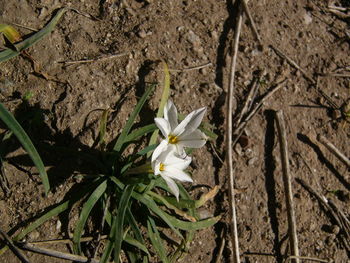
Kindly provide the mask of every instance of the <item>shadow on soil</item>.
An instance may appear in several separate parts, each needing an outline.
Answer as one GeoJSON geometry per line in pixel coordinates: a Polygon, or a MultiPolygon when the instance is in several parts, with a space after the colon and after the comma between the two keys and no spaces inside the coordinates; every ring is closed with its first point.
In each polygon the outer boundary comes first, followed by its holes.
{"type": "Polygon", "coordinates": [[[297,136],[298,139],[302,142],[306,144],[311,147],[313,151],[317,154],[319,161],[326,166],[339,181],[347,190],[350,190],[350,184],[338,171],[334,166],[324,155],[319,147],[315,144],[305,135],[298,133],[297,136]]]}

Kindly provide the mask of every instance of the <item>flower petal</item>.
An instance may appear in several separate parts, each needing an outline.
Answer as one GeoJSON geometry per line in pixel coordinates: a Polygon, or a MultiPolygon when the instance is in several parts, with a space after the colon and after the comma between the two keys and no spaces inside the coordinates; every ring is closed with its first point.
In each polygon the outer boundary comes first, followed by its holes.
{"type": "Polygon", "coordinates": [[[188,115],[186,117],[174,130],[173,133],[175,136],[178,136],[183,135],[184,136],[191,133],[197,129],[201,122],[203,118],[206,111],[206,107],[203,107],[192,112],[188,115]]]}
{"type": "Polygon", "coordinates": [[[171,130],[173,130],[177,127],[178,123],[178,115],[177,110],[175,106],[171,100],[168,100],[167,103],[164,108],[164,118],[169,122],[171,130]]]}
{"type": "Polygon", "coordinates": [[[179,198],[179,189],[175,181],[174,181],[170,178],[166,176],[162,176],[162,177],[165,181],[170,189],[170,190],[175,196],[178,202],[179,198]]]}
{"type": "Polygon", "coordinates": [[[155,118],[154,120],[156,125],[161,131],[164,137],[167,139],[169,134],[170,134],[171,130],[169,122],[163,118],[155,118]]]}
{"type": "MultiPolygon", "coordinates": [[[[162,140],[160,144],[158,145],[154,151],[153,150],[151,161],[153,166],[153,162],[157,159],[159,158],[162,153],[162,152],[166,151],[168,144],[166,140],[162,140]]],[[[154,166],[153,169],[154,171],[154,166]]],[[[161,159],[160,161],[162,161],[161,159]]]]}
{"type": "Polygon", "coordinates": [[[190,164],[192,160],[191,157],[187,156],[186,156],[183,158],[180,157],[175,155],[174,153],[170,154],[169,154],[164,162],[164,165],[167,166],[171,166],[175,167],[180,170],[185,170],[190,164]]]}
{"type": "Polygon", "coordinates": [[[173,166],[165,166],[164,169],[164,171],[162,171],[162,175],[164,175],[176,180],[184,182],[193,182],[192,178],[186,173],[183,171],[173,166]]]}
{"type": "Polygon", "coordinates": [[[181,146],[186,147],[195,148],[199,148],[205,145],[207,138],[205,134],[199,130],[197,129],[191,133],[184,136],[182,134],[179,138],[178,144],[181,146]]]}

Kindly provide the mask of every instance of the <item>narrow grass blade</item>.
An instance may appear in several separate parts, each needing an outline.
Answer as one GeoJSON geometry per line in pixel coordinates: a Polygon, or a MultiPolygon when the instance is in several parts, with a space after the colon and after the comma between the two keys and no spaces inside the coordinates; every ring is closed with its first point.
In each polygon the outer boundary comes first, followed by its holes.
{"type": "Polygon", "coordinates": [[[51,32],[54,28],[58,22],[59,20],[67,9],[65,8],[61,8],[48,24],[42,29],[30,37],[21,42],[14,45],[17,51],[9,49],[3,50],[5,51],[0,52],[0,62],[6,61],[7,60],[20,54],[20,52],[33,45],[38,41],[51,32]]]}
{"type": "Polygon", "coordinates": [[[151,217],[148,217],[147,223],[148,235],[154,248],[155,249],[157,254],[163,263],[169,263],[170,261],[168,260],[166,251],[164,246],[161,240],[161,238],[158,231],[154,221],[151,217]]]}
{"type": "Polygon", "coordinates": [[[92,209],[103,194],[106,190],[107,186],[107,180],[105,180],[96,188],[85,203],[80,214],[80,216],[75,228],[73,236],[73,249],[76,254],[81,254],[81,250],[80,241],[83,229],[92,209]]]}
{"type": "Polygon", "coordinates": [[[183,238],[182,234],[179,231],[173,224],[172,221],[174,221],[170,215],[169,215],[160,208],[159,207],[152,198],[147,195],[148,194],[142,195],[135,192],[131,196],[145,205],[165,222],[179,237],[183,238]]]}
{"type": "Polygon", "coordinates": [[[47,194],[50,188],[48,177],[43,163],[36,149],[30,139],[26,133],[17,121],[9,111],[0,103],[0,118],[15,135],[29,155],[39,172],[46,194],[47,194]]]}
{"type": "Polygon", "coordinates": [[[116,216],[117,223],[115,231],[116,231],[115,235],[114,254],[114,259],[115,263],[119,263],[119,257],[121,249],[121,247],[123,239],[123,233],[125,214],[127,210],[129,203],[130,198],[132,193],[133,193],[134,186],[127,185],[124,190],[119,202],[118,211],[117,218],[116,216]]]}
{"type": "MultiPolygon", "coordinates": [[[[163,89],[162,96],[158,110],[157,115],[157,117],[163,117],[164,110],[164,106],[165,106],[169,98],[170,92],[170,75],[168,67],[166,63],[164,62],[163,61],[164,69],[164,84],[163,89]]],[[[159,131],[158,129],[154,131],[150,139],[149,144],[150,145],[152,145],[156,143],[157,141],[159,131]]]]}
{"type": "Polygon", "coordinates": [[[124,239],[125,242],[139,249],[147,254],[149,254],[149,253],[145,245],[133,238],[129,235],[127,234],[124,239]]]}
{"type": "Polygon", "coordinates": [[[125,142],[125,140],[130,131],[135,120],[140,111],[147,99],[151,92],[154,90],[155,86],[156,85],[151,85],[145,92],[142,97],[141,97],[134,110],[131,114],[127,122],[124,127],[124,128],[117,141],[113,149],[115,151],[119,153],[122,147],[125,142]]]}
{"type": "Polygon", "coordinates": [[[135,130],[128,135],[125,139],[124,143],[136,140],[138,138],[145,135],[158,129],[156,125],[155,124],[151,124],[135,130]]]}
{"type": "Polygon", "coordinates": [[[113,216],[112,219],[112,223],[110,232],[109,237],[102,256],[101,255],[100,263],[107,263],[112,252],[115,244],[115,240],[116,228],[117,223],[116,216],[113,216]]]}
{"type": "Polygon", "coordinates": [[[108,109],[103,111],[102,116],[100,121],[99,136],[99,140],[98,145],[102,145],[105,144],[105,137],[106,133],[107,121],[108,115],[110,110],[108,109]]]}

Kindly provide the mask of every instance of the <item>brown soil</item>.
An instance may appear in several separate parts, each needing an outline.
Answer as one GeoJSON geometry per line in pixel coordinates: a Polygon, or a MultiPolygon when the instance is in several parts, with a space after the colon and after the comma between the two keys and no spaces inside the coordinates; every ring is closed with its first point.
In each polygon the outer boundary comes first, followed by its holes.
{"type": "MultiPolygon", "coordinates": [[[[89,152],[97,138],[101,109],[109,108],[115,110],[109,117],[107,142],[117,136],[140,95],[146,82],[159,82],[163,76],[160,60],[166,61],[171,69],[172,99],[182,114],[203,106],[208,106],[207,121],[215,125],[219,139],[194,152],[194,185],[220,185],[220,194],[200,212],[209,215],[223,215],[223,219],[214,227],[198,232],[189,252],[180,262],[215,262],[222,239],[220,235],[229,219],[226,165],[222,165],[211,145],[215,147],[218,155],[224,158],[225,108],[237,5],[222,0],[190,1],[133,0],[117,1],[101,1],[25,0],[21,1],[2,1],[0,7],[1,23],[13,23],[37,29],[42,28],[58,7],[68,6],[92,17],[80,15],[72,11],[67,12],[51,34],[27,51],[39,63],[50,80],[34,72],[31,62],[23,57],[17,57],[1,65],[0,76],[1,101],[19,118],[37,146],[47,166],[53,189],[48,198],[43,197],[43,189],[32,165],[14,139],[6,153],[5,171],[10,184],[11,194],[7,197],[0,191],[1,230],[17,229],[48,206],[59,202],[76,181],[73,174],[90,174],[94,169],[75,157],[52,151],[43,145],[48,143],[89,152]],[[120,56],[94,62],[68,64],[64,62],[98,58],[120,53],[120,56]],[[27,104],[18,99],[30,91],[34,95],[27,104]]],[[[266,74],[258,94],[262,94],[280,80],[287,79],[285,86],[270,98],[247,126],[245,133],[249,143],[244,147],[236,146],[234,159],[237,214],[241,257],[243,262],[283,262],[283,256],[288,254],[287,218],[278,142],[274,120],[273,110],[283,110],[286,122],[292,177],[301,178],[318,192],[332,199],[345,214],[349,216],[350,171],[333,155],[314,141],[315,134],[323,134],[346,155],[350,156],[349,140],[350,126],[345,120],[335,120],[327,103],[300,71],[291,66],[268,46],[272,44],[292,59],[315,79],[320,73],[349,72],[349,21],[329,12],[327,0],[276,1],[249,1],[249,7],[263,42],[263,48],[259,47],[248,22],[243,24],[239,50],[234,94],[236,105],[234,112],[238,113],[257,70],[265,70],[266,74]]],[[[350,262],[341,238],[343,233],[337,230],[329,216],[316,200],[299,184],[292,180],[300,254],[336,262],[350,262]]],[[[318,87],[340,106],[346,103],[349,98],[350,77],[319,76],[318,87]]],[[[68,237],[67,222],[55,218],[28,236],[29,240],[38,240],[68,237]]],[[[161,89],[159,88],[143,116],[149,124],[159,101],[161,89]]],[[[59,260],[28,253],[31,262],[64,262],[59,260]]],[[[21,262],[8,250],[0,259],[4,263],[21,262]]],[[[221,262],[229,262],[231,245],[226,243],[221,262]]],[[[336,1],[332,4],[349,8],[348,1],[336,1]]],[[[22,27],[16,27],[25,36],[33,32],[22,27]]],[[[207,190],[204,186],[194,191],[196,195],[207,190]]],[[[50,248],[66,251],[64,245],[50,248]]]]}

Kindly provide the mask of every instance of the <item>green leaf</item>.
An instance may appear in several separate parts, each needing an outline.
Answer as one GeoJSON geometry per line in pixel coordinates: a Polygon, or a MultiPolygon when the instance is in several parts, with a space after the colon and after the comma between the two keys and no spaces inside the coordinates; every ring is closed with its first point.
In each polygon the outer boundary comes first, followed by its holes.
{"type": "Polygon", "coordinates": [[[24,50],[33,45],[38,41],[51,32],[54,28],[58,22],[61,17],[67,10],[66,8],[61,8],[48,24],[42,29],[30,37],[21,42],[14,45],[16,49],[16,50],[9,49],[3,50],[5,51],[0,52],[0,62],[3,62],[12,58],[18,55],[24,50]]]}
{"type": "Polygon", "coordinates": [[[165,248],[161,240],[161,238],[158,231],[154,221],[151,217],[148,217],[147,223],[148,233],[150,239],[153,246],[162,262],[166,263],[170,263],[169,262],[165,248]]]}
{"type": "Polygon", "coordinates": [[[134,122],[136,118],[143,106],[151,92],[154,90],[155,86],[156,85],[151,85],[145,92],[142,97],[141,97],[134,110],[131,114],[127,122],[124,127],[124,128],[117,141],[113,149],[114,151],[119,152],[120,152],[121,149],[129,132],[131,129],[134,122]]]}
{"type": "Polygon", "coordinates": [[[112,223],[110,232],[108,240],[102,256],[100,260],[100,263],[107,263],[110,256],[112,252],[115,242],[115,238],[117,221],[116,216],[113,216],[112,219],[112,223]]]}
{"type": "Polygon", "coordinates": [[[73,236],[73,249],[76,254],[81,254],[81,250],[80,241],[83,229],[92,209],[103,194],[106,190],[107,186],[107,180],[105,180],[96,188],[85,203],[80,214],[80,216],[75,228],[73,236]]]}
{"type": "Polygon", "coordinates": [[[99,140],[98,145],[102,145],[105,144],[105,136],[106,132],[107,122],[108,115],[110,110],[108,109],[103,111],[102,116],[100,121],[99,136],[99,140]]]}
{"type": "MultiPolygon", "coordinates": [[[[169,98],[170,92],[170,76],[168,67],[166,63],[164,62],[163,61],[164,69],[164,85],[163,89],[162,96],[159,107],[158,108],[157,117],[163,117],[164,112],[164,108],[169,98]]],[[[159,131],[158,129],[154,131],[150,139],[149,144],[150,145],[152,145],[156,143],[157,141],[159,131]]],[[[150,154],[147,155],[150,156],[150,154]]]]}
{"type": "Polygon", "coordinates": [[[145,245],[133,238],[129,235],[127,234],[124,239],[125,242],[143,251],[144,252],[149,255],[149,253],[145,245]]]}
{"type": "Polygon", "coordinates": [[[119,263],[119,257],[121,249],[121,247],[123,239],[123,232],[124,224],[125,214],[127,210],[129,201],[132,193],[133,193],[134,186],[127,185],[124,190],[119,202],[118,211],[117,218],[116,216],[117,223],[115,231],[115,235],[114,254],[114,259],[115,263],[119,263]]]}
{"type": "Polygon", "coordinates": [[[4,35],[8,40],[9,42],[13,44],[21,39],[21,36],[17,30],[13,27],[9,25],[5,24],[0,24],[0,32],[4,34],[4,35]]]}
{"type": "Polygon", "coordinates": [[[144,204],[149,209],[155,213],[157,215],[174,231],[179,237],[183,238],[182,234],[179,231],[173,224],[171,219],[172,219],[170,215],[169,215],[160,208],[159,207],[151,197],[146,194],[142,195],[135,192],[133,192],[132,197],[144,204]]]}
{"type": "Polygon", "coordinates": [[[39,172],[42,182],[44,186],[45,192],[47,194],[50,188],[48,177],[43,163],[36,149],[30,139],[26,133],[17,121],[9,111],[0,103],[0,118],[15,135],[29,155],[39,172]]]}
{"type": "Polygon", "coordinates": [[[138,138],[145,135],[158,129],[156,125],[154,124],[150,124],[135,130],[128,135],[125,139],[124,143],[136,140],[138,138]]]}

